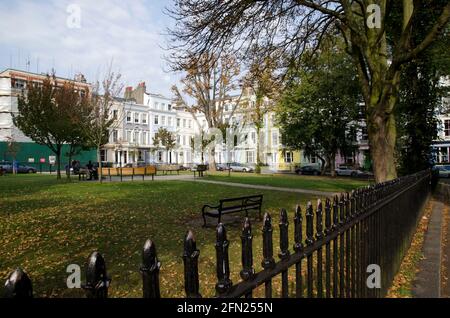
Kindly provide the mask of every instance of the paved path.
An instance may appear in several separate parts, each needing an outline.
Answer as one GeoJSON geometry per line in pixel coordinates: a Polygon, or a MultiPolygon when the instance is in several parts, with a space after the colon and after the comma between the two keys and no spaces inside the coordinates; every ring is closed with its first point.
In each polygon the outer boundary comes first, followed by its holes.
{"type": "Polygon", "coordinates": [[[413,285],[413,296],[416,298],[437,298],[441,297],[441,275],[442,253],[442,232],[444,203],[438,201],[434,201],[431,216],[426,234],[425,235],[423,249],[424,259],[419,262],[419,271],[413,285]]]}
{"type": "MultiPolygon", "coordinates": [[[[179,175],[159,175],[155,176],[154,181],[180,181],[193,182],[206,183],[226,186],[253,189],[273,191],[277,191],[295,193],[306,194],[318,196],[325,196],[330,197],[338,193],[320,191],[303,189],[289,188],[278,187],[259,185],[255,185],[238,183],[218,181],[208,180],[200,178],[194,178],[193,175],[187,174],[183,174],[179,175]]],[[[130,182],[132,181],[131,177],[123,177],[123,182],[130,182]]],[[[120,177],[112,177],[112,182],[120,182],[120,177]]],[[[134,180],[135,182],[142,181],[142,177],[135,177],[134,180]]],[[[152,180],[150,176],[146,176],[143,181],[150,181],[152,180]]],[[[104,182],[110,182],[109,178],[106,178],[104,182]]]]}
{"type": "Polygon", "coordinates": [[[199,179],[192,179],[188,181],[191,181],[205,183],[221,185],[235,187],[255,189],[263,190],[276,191],[296,193],[307,194],[319,196],[332,196],[337,193],[312,190],[302,189],[290,188],[274,187],[272,186],[256,185],[237,183],[218,181],[207,180],[198,178],[199,179]]]}

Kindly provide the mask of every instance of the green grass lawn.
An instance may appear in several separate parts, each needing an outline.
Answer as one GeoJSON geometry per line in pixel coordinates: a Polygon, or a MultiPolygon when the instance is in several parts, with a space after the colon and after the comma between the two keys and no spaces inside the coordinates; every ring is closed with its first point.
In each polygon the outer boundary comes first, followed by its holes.
{"type": "Polygon", "coordinates": [[[332,192],[343,192],[350,191],[356,188],[368,185],[368,181],[363,179],[341,178],[322,177],[312,176],[300,176],[292,174],[272,174],[268,175],[264,174],[244,173],[240,173],[232,172],[230,177],[227,172],[215,172],[213,173],[208,173],[207,178],[211,180],[258,185],[302,189],[314,190],[332,192]]]}
{"type": "MultiPolygon", "coordinates": [[[[0,280],[4,281],[9,273],[19,266],[25,269],[33,280],[35,297],[83,297],[83,291],[69,290],[64,286],[67,277],[66,268],[69,264],[79,264],[83,268],[90,253],[96,250],[100,251],[106,259],[108,270],[112,278],[110,297],[141,297],[141,278],[138,270],[141,262],[141,250],[146,239],[151,238],[156,244],[161,264],[161,291],[163,297],[184,297],[182,252],[183,238],[188,229],[192,229],[196,235],[198,247],[201,252],[199,265],[202,294],[206,297],[214,295],[215,277],[215,227],[203,229],[201,225],[201,207],[208,203],[214,204],[222,198],[256,194],[264,194],[263,210],[272,213],[274,224],[274,253],[278,254],[278,214],[281,207],[288,209],[290,221],[290,246],[292,246],[293,230],[292,221],[295,205],[300,204],[304,207],[308,200],[317,200],[313,196],[282,192],[256,190],[182,181],[170,181],[113,183],[75,182],[56,181],[54,176],[25,175],[0,177],[0,280]]],[[[231,269],[233,282],[239,282],[240,258],[240,219],[225,220],[231,243],[230,250],[231,269]]],[[[332,186],[332,180],[322,179],[296,178],[300,183],[294,183],[294,177],[286,177],[285,181],[280,177],[272,177],[278,185],[305,184],[308,188],[334,191],[343,187],[349,189],[353,183],[332,186]],[[317,183],[317,188],[312,187],[313,182],[317,183]]],[[[261,222],[254,220],[253,224],[254,232],[254,263],[257,270],[261,270],[262,251],[261,222]]],[[[242,180],[266,180],[262,177],[241,176],[242,180]]],[[[208,176],[213,180],[227,177],[208,176]]]]}

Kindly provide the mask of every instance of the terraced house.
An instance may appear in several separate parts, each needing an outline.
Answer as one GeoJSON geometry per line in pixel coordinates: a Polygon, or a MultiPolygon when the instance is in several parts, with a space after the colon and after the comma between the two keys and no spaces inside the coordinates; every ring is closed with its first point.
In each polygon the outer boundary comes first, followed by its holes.
{"type": "MultiPolygon", "coordinates": [[[[195,163],[209,162],[208,153],[193,148],[193,139],[208,130],[207,122],[202,114],[193,115],[188,111],[176,106],[171,98],[155,93],[147,92],[147,85],[143,82],[134,87],[126,87],[123,98],[116,98],[112,114],[117,122],[111,132],[109,142],[101,152],[101,160],[115,166],[161,163],[171,163],[189,166],[195,163]],[[176,142],[174,147],[168,151],[161,145],[154,145],[154,137],[161,127],[172,133],[176,142]]],[[[226,144],[227,136],[223,135],[223,143],[215,145],[215,163],[236,162],[255,166],[257,159],[257,149],[259,149],[260,160],[268,171],[293,171],[296,165],[320,165],[318,158],[304,156],[302,151],[294,151],[283,146],[281,133],[276,121],[276,114],[272,110],[264,114],[259,137],[254,122],[250,119],[256,99],[251,93],[245,93],[241,96],[231,96],[225,105],[223,121],[232,127],[230,140],[231,146],[226,144]]],[[[43,165],[45,170],[51,164],[53,155],[47,147],[36,144],[15,127],[12,119],[17,110],[18,97],[26,87],[28,81],[42,81],[47,75],[14,70],[6,70],[0,74],[0,160],[8,161],[16,158],[18,161],[32,165],[43,165]],[[11,142],[16,144],[17,153],[11,153],[11,142]]],[[[57,77],[56,82],[60,84],[68,81],[74,82],[77,88],[88,90],[92,88],[82,75],[73,80],[57,77]]],[[[86,151],[75,157],[83,163],[89,160],[96,161],[95,151],[86,151]]],[[[343,164],[364,160],[358,156],[356,159],[348,158],[338,158],[343,164]]],[[[265,103],[271,103],[266,98],[265,103]]]]}

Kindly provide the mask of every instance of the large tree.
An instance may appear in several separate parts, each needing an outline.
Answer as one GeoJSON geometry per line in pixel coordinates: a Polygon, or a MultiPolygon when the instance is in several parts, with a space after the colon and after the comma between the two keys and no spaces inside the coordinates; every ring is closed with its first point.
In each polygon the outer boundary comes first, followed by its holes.
{"type": "Polygon", "coordinates": [[[57,171],[57,178],[61,179],[61,158],[63,145],[74,143],[74,135],[81,133],[77,126],[83,122],[75,122],[72,115],[75,111],[83,109],[86,105],[89,92],[77,90],[73,84],[68,83],[58,86],[54,75],[46,78],[42,83],[28,82],[26,91],[18,98],[18,114],[13,117],[14,123],[23,133],[37,143],[48,147],[56,155],[57,171]]]}
{"type": "MultiPolygon", "coordinates": [[[[191,113],[194,119],[202,129],[220,129],[233,115],[240,104],[242,93],[236,98],[232,97],[239,90],[240,80],[240,67],[235,57],[231,55],[224,55],[220,57],[212,54],[204,53],[200,55],[192,55],[186,60],[172,61],[173,68],[185,72],[185,76],[182,80],[182,87],[181,91],[176,85],[172,89],[175,95],[175,101],[176,105],[191,113]],[[200,115],[205,119],[208,127],[203,127],[202,123],[199,119],[200,115]],[[229,108],[229,113],[225,117],[225,107],[227,104],[229,108]],[[193,100],[193,103],[189,103],[189,99],[193,100]]],[[[215,171],[216,167],[215,162],[215,145],[214,138],[211,138],[212,142],[209,148],[209,167],[211,171],[215,171]]]]}
{"type": "Polygon", "coordinates": [[[108,143],[113,132],[116,129],[121,125],[126,112],[125,110],[118,106],[121,103],[116,98],[122,95],[123,85],[121,82],[121,75],[113,72],[112,69],[112,65],[110,65],[104,78],[101,82],[97,81],[94,86],[92,95],[90,98],[90,104],[89,127],[86,133],[87,138],[91,145],[91,146],[95,148],[97,153],[97,160],[99,164],[99,181],[102,182],[102,169],[101,151],[104,145],[108,143]]]}
{"type": "Polygon", "coordinates": [[[267,0],[252,0],[248,1],[234,0],[175,0],[175,6],[167,11],[178,21],[171,31],[171,46],[179,59],[184,60],[193,54],[201,54],[205,52],[218,54],[225,49],[240,51],[243,58],[248,58],[247,52],[256,45],[260,48],[258,54],[264,56],[277,54],[276,58],[285,61],[286,67],[299,58],[305,48],[317,47],[324,34],[333,28],[338,30],[347,43],[347,49],[358,72],[359,81],[367,111],[368,129],[376,181],[382,182],[397,177],[395,159],[396,125],[394,112],[398,97],[402,66],[416,57],[434,42],[444,29],[450,18],[450,2],[410,0],[402,0],[401,6],[402,20],[401,32],[395,41],[389,41],[389,35],[392,31],[388,22],[392,11],[393,0],[288,0],[281,1],[267,0]],[[410,39],[418,30],[414,25],[420,11],[431,4],[439,6],[439,15],[425,31],[425,36],[420,43],[412,44],[410,39]]]}
{"type": "Polygon", "coordinates": [[[324,40],[316,57],[306,54],[302,57],[305,61],[301,69],[294,69],[280,103],[278,111],[284,145],[291,149],[302,150],[306,156],[315,156],[321,160],[323,173],[327,165],[331,169],[331,174],[335,176],[335,161],[338,154],[344,157],[351,155],[354,150],[354,143],[361,116],[359,104],[361,99],[361,95],[352,63],[340,44],[324,40]]]}

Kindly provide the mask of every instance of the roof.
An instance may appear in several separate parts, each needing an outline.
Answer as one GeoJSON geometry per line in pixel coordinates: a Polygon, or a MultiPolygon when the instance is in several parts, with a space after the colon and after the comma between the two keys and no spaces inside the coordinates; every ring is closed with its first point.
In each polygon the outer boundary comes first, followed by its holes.
{"type": "MultiPolygon", "coordinates": [[[[6,72],[7,73],[15,72],[23,74],[25,76],[29,75],[30,76],[47,77],[45,76],[50,75],[46,73],[42,73],[40,74],[32,72],[9,68],[7,69],[6,69],[0,73],[0,76],[10,77],[11,76],[6,76],[6,72]]],[[[89,83],[83,82],[72,79],[65,78],[63,77],[55,76],[57,80],[68,81],[78,83],[84,85],[92,85],[89,83]]]]}

